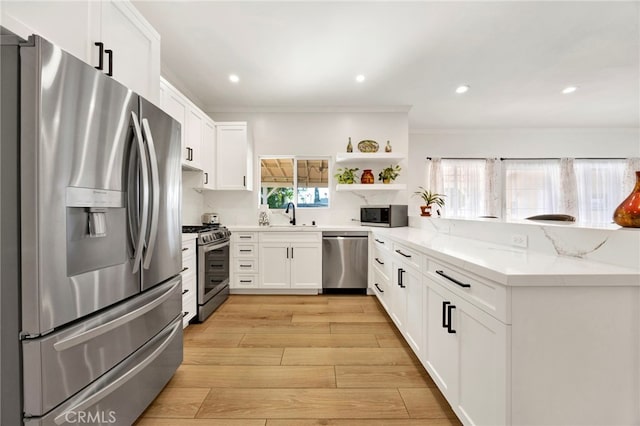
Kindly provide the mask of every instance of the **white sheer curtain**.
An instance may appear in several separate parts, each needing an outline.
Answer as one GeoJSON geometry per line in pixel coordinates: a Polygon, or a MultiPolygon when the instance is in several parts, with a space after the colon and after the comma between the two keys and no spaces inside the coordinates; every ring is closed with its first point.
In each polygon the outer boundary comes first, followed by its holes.
{"type": "Polygon", "coordinates": [[[560,183],[562,191],[561,192],[561,211],[562,213],[571,215],[575,217],[578,215],[578,195],[577,180],[574,165],[574,159],[570,158],[562,158],[560,161],[560,183]]]}
{"type": "Polygon", "coordinates": [[[575,169],[577,181],[578,205],[578,221],[584,223],[610,223],[615,209],[630,192],[633,186],[627,189],[622,184],[625,173],[625,160],[612,160],[599,159],[595,160],[575,160],[575,169]]]}
{"type": "Polygon", "coordinates": [[[563,209],[561,198],[560,160],[543,160],[529,159],[527,160],[503,160],[505,195],[505,219],[521,219],[540,214],[566,213],[563,209]]]}
{"type": "Polygon", "coordinates": [[[501,161],[496,158],[487,158],[485,165],[485,198],[484,215],[491,216],[500,217],[501,215],[502,196],[501,171],[501,161]]]}
{"type": "Polygon", "coordinates": [[[441,171],[442,159],[440,158],[432,158],[430,162],[429,178],[428,185],[425,189],[438,193],[443,193],[442,176],[442,169],[441,171]]]}
{"type": "Polygon", "coordinates": [[[441,159],[442,193],[446,194],[445,205],[443,211],[448,217],[477,217],[485,214],[485,195],[486,193],[485,160],[471,159],[441,159]]]}

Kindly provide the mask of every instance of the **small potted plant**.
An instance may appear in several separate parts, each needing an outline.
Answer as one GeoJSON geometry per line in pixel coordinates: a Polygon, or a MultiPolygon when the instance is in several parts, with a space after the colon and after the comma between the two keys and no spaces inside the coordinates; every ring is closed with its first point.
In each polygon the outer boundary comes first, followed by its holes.
{"type": "Polygon", "coordinates": [[[431,216],[431,205],[436,205],[443,208],[445,202],[443,198],[447,196],[446,195],[433,192],[427,190],[423,187],[418,187],[422,190],[413,192],[414,194],[422,198],[425,204],[420,206],[421,210],[421,216],[431,216]]]}
{"type": "Polygon", "coordinates": [[[340,173],[335,174],[334,176],[338,181],[339,184],[354,184],[357,179],[355,172],[359,170],[359,168],[339,168],[336,170],[340,173]]]}
{"type": "Polygon", "coordinates": [[[393,181],[399,176],[399,172],[401,169],[399,165],[394,166],[390,165],[390,166],[385,168],[380,172],[378,176],[378,180],[382,181],[384,184],[388,184],[393,181]]]}

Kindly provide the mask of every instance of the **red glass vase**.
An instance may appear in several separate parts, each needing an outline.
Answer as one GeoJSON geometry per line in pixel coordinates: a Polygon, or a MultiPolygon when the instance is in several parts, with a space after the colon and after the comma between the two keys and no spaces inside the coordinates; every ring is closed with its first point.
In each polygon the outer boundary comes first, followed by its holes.
{"type": "Polygon", "coordinates": [[[630,195],[616,208],[613,217],[615,223],[623,227],[627,227],[640,228],[640,171],[636,171],[636,183],[634,188],[630,195]]]}
{"type": "Polygon", "coordinates": [[[361,178],[361,184],[373,184],[375,181],[375,179],[371,169],[364,169],[361,178]]]}

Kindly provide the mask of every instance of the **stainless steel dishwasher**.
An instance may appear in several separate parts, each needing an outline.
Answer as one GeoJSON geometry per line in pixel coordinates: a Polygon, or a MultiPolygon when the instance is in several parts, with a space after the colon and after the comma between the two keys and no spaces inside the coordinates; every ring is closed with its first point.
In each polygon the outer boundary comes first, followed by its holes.
{"type": "Polygon", "coordinates": [[[322,281],[323,293],[359,293],[366,294],[368,282],[368,231],[324,231],[323,236],[323,270],[322,281]]]}

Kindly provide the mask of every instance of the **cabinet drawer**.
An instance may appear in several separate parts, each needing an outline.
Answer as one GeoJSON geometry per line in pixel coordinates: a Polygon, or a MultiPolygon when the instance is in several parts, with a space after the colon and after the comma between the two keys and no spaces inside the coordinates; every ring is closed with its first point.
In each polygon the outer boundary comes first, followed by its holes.
{"type": "Polygon", "coordinates": [[[184,299],[183,300],[182,311],[183,319],[183,328],[187,326],[192,318],[194,318],[197,312],[197,306],[196,295],[192,293],[192,295],[184,299]]]}
{"type": "Polygon", "coordinates": [[[253,258],[257,257],[258,253],[258,244],[252,244],[238,243],[234,245],[233,252],[235,257],[240,258],[246,258],[248,257],[253,258]]]}
{"type": "Polygon", "coordinates": [[[392,266],[391,257],[387,249],[374,246],[373,251],[372,263],[375,268],[388,280],[391,276],[391,272],[392,266]]]}
{"type": "Polygon", "coordinates": [[[435,281],[459,295],[475,306],[481,309],[504,323],[510,323],[510,319],[507,311],[507,287],[475,275],[460,270],[443,262],[436,261],[429,259],[428,264],[428,275],[435,281]]]}
{"type": "Polygon", "coordinates": [[[189,270],[182,273],[182,288],[183,298],[191,295],[196,293],[197,279],[197,275],[195,270],[189,270]]]}
{"type": "Polygon", "coordinates": [[[390,251],[392,247],[392,242],[384,236],[375,233],[374,232],[372,242],[373,240],[373,246],[376,247],[390,251]]]}
{"type": "Polygon", "coordinates": [[[374,269],[373,289],[378,299],[388,313],[390,307],[388,306],[389,300],[388,287],[389,289],[389,280],[382,275],[379,271],[374,269]]]}
{"type": "Polygon", "coordinates": [[[183,268],[193,262],[195,268],[196,248],[196,240],[190,240],[182,243],[182,262],[183,268]]]}
{"type": "Polygon", "coordinates": [[[257,242],[258,240],[258,234],[257,232],[235,231],[232,234],[232,241],[237,242],[241,242],[245,243],[250,242],[257,242]]]}
{"type": "Polygon", "coordinates": [[[234,271],[238,272],[251,273],[258,273],[258,267],[257,260],[253,259],[245,259],[239,258],[241,259],[234,259],[234,271]]]}
{"type": "Polygon", "coordinates": [[[259,282],[257,275],[249,274],[236,274],[234,278],[234,288],[258,288],[259,282]]]}
{"type": "Polygon", "coordinates": [[[401,244],[393,242],[393,249],[394,255],[398,259],[402,260],[408,266],[413,267],[419,271],[422,271],[423,261],[423,257],[422,253],[420,253],[401,244]]]}

